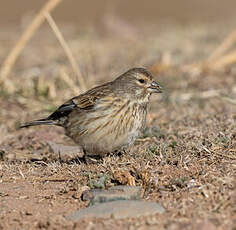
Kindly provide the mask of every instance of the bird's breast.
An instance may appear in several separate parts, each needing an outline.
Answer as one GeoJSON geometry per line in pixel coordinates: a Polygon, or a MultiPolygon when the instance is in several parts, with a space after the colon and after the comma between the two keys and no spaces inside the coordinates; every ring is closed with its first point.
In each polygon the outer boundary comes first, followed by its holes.
{"type": "Polygon", "coordinates": [[[146,106],[140,105],[139,103],[135,103],[128,100],[123,101],[119,100],[112,102],[108,100],[108,101],[97,105],[93,110],[84,112],[78,111],[78,114],[71,116],[70,123],[67,129],[69,135],[88,152],[101,153],[106,153],[111,152],[120,148],[124,146],[132,144],[139,135],[141,131],[145,124],[146,116],[146,106]]]}

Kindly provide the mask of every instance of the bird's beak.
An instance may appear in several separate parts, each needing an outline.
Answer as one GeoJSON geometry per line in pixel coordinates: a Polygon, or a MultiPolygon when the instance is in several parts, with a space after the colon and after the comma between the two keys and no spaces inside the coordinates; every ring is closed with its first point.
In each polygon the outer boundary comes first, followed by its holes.
{"type": "Polygon", "coordinates": [[[162,87],[157,83],[158,82],[152,81],[151,85],[147,88],[153,93],[162,93],[162,89],[161,91],[162,87]]]}

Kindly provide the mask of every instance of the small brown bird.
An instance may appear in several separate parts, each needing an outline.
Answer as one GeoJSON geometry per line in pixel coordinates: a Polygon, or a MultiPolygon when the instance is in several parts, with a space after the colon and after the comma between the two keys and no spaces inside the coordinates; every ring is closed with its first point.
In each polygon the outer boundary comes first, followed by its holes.
{"type": "Polygon", "coordinates": [[[91,89],[84,93],[71,99],[62,105],[54,112],[46,118],[30,122],[20,127],[25,127],[39,125],[55,125],[64,127],[66,134],[73,139],[76,143],[82,147],[87,156],[95,155],[102,156],[107,153],[115,151],[127,146],[131,145],[140,134],[145,125],[146,119],[147,107],[151,93],[161,93],[161,87],[152,79],[152,75],[144,68],[133,68],[118,77],[113,81],[104,84],[91,89]]]}

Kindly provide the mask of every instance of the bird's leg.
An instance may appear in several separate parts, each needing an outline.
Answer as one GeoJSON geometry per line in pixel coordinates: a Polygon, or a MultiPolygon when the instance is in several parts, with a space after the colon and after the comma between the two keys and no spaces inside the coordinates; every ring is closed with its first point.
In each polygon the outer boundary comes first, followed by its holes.
{"type": "Polygon", "coordinates": [[[116,150],[110,154],[113,154],[111,155],[117,156],[121,156],[122,154],[122,150],[116,150]]]}
{"type": "Polygon", "coordinates": [[[60,164],[62,164],[61,151],[59,149],[58,154],[58,156],[60,164]]]}
{"type": "Polygon", "coordinates": [[[96,155],[92,155],[88,153],[84,150],[83,149],[84,153],[83,159],[86,164],[88,164],[97,163],[101,158],[101,156],[96,155]]]}
{"type": "Polygon", "coordinates": [[[125,155],[129,154],[129,150],[126,148],[125,147],[122,151],[124,155],[125,153],[125,155]]]}
{"type": "Polygon", "coordinates": [[[126,148],[122,148],[122,149],[114,151],[114,154],[117,156],[122,156],[124,154],[125,155],[129,154],[130,150],[129,152],[129,149],[126,148]]]}

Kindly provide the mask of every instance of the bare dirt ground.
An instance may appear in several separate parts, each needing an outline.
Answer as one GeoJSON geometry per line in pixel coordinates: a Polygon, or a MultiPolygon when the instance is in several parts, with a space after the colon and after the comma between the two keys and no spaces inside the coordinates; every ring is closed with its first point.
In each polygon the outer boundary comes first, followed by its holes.
{"type": "MultiPolygon", "coordinates": [[[[88,88],[112,79],[133,66],[148,67],[158,63],[152,70],[157,80],[164,88],[164,94],[153,96],[147,121],[147,129],[144,134],[125,155],[110,155],[100,160],[95,164],[88,164],[65,155],[61,161],[48,143],[67,143],[71,141],[63,135],[63,130],[57,127],[37,127],[19,130],[19,123],[47,115],[57,106],[79,93],[78,80],[72,70],[63,50],[50,29],[40,30],[24,50],[16,64],[9,79],[13,90],[0,88],[0,229],[158,229],[236,229],[236,107],[235,103],[236,93],[236,70],[234,65],[220,71],[184,72],[177,67],[202,60],[213,52],[230,30],[223,25],[197,25],[186,27],[166,25],[150,28],[144,31],[119,24],[115,27],[105,27],[101,30],[90,29],[80,32],[67,27],[63,28],[66,39],[79,64],[79,68],[86,80],[88,88]],[[74,223],[64,218],[73,211],[86,207],[87,203],[81,200],[81,194],[84,189],[97,187],[97,181],[105,175],[106,181],[102,186],[106,188],[119,184],[128,184],[132,181],[143,187],[144,199],[160,202],[167,209],[165,214],[133,219],[117,220],[113,218],[107,219],[87,219],[74,223]],[[166,68],[169,64],[176,68],[166,68]]],[[[2,62],[19,35],[9,28],[8,32],[0,33],[0,62],[2,62]]]]}

